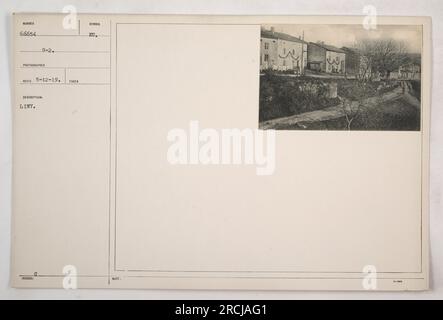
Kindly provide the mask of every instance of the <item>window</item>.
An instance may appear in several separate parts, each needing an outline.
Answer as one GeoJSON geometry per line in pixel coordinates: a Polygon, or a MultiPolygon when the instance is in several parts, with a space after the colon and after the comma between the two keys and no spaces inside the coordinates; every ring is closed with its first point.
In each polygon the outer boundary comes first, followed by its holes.
{"type": "Polygon", "coordinates": [[[283,54],[286,54],[286,48],[283,48],[283,54]]]}
{"type": "Polygon", "coordinates": [[[292,54],[295,55],[295,49],[292,49],[292,54]]]}
{"type": "Polygon", "coordinates": [[[267,54],[264,55],[264,60],[265,62],[269,61],[269,55],[267,54]]]}
{"type": "Polygon", "coordinates": [[[264,49],[269,49],[269,43],[265,43],[264,45],[264,49]]]}

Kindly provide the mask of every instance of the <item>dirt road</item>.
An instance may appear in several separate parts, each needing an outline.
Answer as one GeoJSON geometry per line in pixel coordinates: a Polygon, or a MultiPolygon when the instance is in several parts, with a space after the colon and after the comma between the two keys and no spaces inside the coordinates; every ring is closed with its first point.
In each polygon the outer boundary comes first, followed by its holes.
{"type": "MultiPolygon", "coordinates": [[[[291,116],[274,119],[262,122],[258,125],[260,129],[271,129],[279,127],[287,127],[297,125],[303,126],[302,123],[324,121],[344,117],[345,115],[341,106],[332,107],[291,116]]],[[[399,87],[390,92],[383,94],[383,95],[366,99],[364,104],[365,108],[376,107],[378,104],[399,99],[403,97],[407,99],[410,104],[420,109],[420,102],[409,93],[407,89],[403,93],[403,89],[399,87]]]]}

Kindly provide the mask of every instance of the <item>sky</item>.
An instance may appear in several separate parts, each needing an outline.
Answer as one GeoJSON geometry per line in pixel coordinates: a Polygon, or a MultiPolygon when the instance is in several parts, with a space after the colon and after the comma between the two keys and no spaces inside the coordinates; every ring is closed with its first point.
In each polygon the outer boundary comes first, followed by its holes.
{"type": "MultiPolygon", "coordinates": [[[[376,30],[365,30],[362,25],[358,24],[354,25],[299,25],[293,24],[291,25],[273,25],[276,31],[286,33],[298,37],[302,35],[304,30],[304,40],[310,42],[324,41],[324,43],[338,47],[348,46],[352,47],[355,42],[361,39],[393,39],[401,41],[405,44],[410,53],[420,53],[422,42],[422,26],[392,25],[378,25],[376,30]]],[[[272,25],[264,25],[265,28],[269,30],[272,25]]]]}

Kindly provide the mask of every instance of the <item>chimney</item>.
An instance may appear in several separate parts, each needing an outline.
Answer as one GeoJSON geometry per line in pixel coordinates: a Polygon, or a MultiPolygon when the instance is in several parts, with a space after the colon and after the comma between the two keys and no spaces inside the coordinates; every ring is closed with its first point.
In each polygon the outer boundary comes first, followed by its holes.
{"type": "Polygon", "coordinates": [[[270,29],[273,34],[275,31],[274,27],[270,27],[272,28],[270,29]]]}

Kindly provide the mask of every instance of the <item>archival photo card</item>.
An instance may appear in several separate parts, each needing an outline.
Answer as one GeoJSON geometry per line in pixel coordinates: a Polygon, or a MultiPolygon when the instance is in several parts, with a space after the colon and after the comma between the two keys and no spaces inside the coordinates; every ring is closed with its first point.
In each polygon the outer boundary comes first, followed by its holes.
{"type": "Polygon", "coordinates": [[[431,95],[431,19],[424,17],[377,17],[377,24],[366,30],[363,17],[339,16],[223,16],[83,14],[68,20],[64,14],[17,13],[12,19],[13,59],[13,146],[11,286],[18,288],[198,289],[213,290],[300,290],[405,291],[429,289],[429,139],[431,95]],[[75,23],[66,28],[66,21],[75,23]]]}

